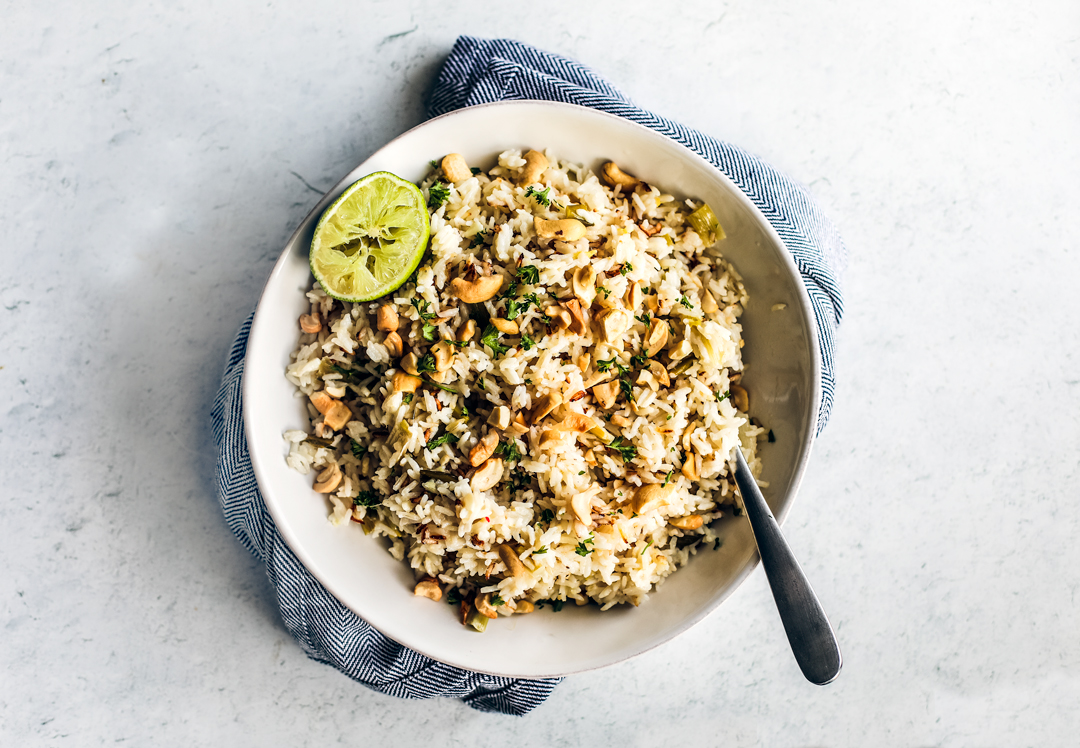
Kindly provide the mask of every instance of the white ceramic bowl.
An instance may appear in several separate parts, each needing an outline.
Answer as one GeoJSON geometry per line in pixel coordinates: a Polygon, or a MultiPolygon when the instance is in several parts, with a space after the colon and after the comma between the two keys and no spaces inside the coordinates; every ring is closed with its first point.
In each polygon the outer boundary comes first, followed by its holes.
{"type": "Polygon", "coordinates": [[[309,426],[302,403],[283,374],[297,339],[297,318],[307,307],[304,294],[312,281],[306,258],[313,228],[324,208],[358,177],[383,169],[417,182],[426,174],[429,160],[460,151],[472,166],[492,167],[498,153],[508,148],[548,148],[560,158],[597,167],[611,159],[630,172],[672,194],[704,200],[714,209],[728,235],[721,248],[743,276],[751,299],[743,315],[745,376],[754,415],[775,433],[776,443],[762,445],[763,478],[770,486],[764,491],[776,516],[782,521],[800,483],[813,439],[820,394],[816,330],[808,297],[793,261],[775,231],[741,191],[708,162],[663,135],[620,118],[577,106],[540,102],[509,102],[464,109],[426,122],[395,139],[349,173],[317,204],[293,235],[272,272],[254,318],[246,356],[243,403],[247,438],[258,484],[282,536],[305,566],[343,603],[389,637],[436,660],[468,669],[506,676],[549,677],[602,667],[641,653],[671,639],[705,617],[741,583],[758,561],[751,532],[743,517],[725,519],[721,549],[705,549],[663,583],[640,607],[621,606],[601,613],[596,606],[574,607],[497,620],[481,635],[459,624],[455,607],[412,596],[413,572],[388,554],[382,541],[366,537],[355,522],[337,529],[328,522],[325,500],[311,490],[311,480],[286,467],[283,431],[309,426]]]}

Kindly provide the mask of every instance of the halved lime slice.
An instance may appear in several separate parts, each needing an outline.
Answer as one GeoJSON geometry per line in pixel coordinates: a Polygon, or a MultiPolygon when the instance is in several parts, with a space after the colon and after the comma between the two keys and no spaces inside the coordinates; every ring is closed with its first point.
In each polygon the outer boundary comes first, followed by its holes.
{"type": "Polygon", "coordinates": [[[430,232],[430,224],[424,196],[416,185],[389,172],[377,172],[364,177],[349,187],[324,213],[316,226],[309,255],[311,271],[328,295],[343,301],[358,302],[376,299],[398,288],[413,272],[422,258],[430,232]]]}

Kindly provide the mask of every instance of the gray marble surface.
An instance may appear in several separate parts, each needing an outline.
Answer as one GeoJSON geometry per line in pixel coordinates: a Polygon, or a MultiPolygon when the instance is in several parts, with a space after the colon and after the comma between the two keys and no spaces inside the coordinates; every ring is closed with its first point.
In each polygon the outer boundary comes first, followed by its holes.
{"type": "Polygon", "coordinates": [[[1039,746],[1072,744],[1080,727],[1080,495],[1080,250],[1080,6],[1071,0],[1033,2],[684,2],[663,19],[657,2],[505,8],[490,3],[131,4],[108,0],[90,5],[5,2],[0,9],[0,487],[0,743],[6,745],[647,745],[806,746],[1039,746]],[[452,700],[408,702],[372,693],[304,657],[283,629],[264,572],[227,531],[215,497],[208,411],[228,346],[289,233],[322,192],[384,142],[421,120],[423,95],[458,33],[518,38],[590,63],[647,107],[753,150],[808,184],[842,228],[852,252],[834,419],[820,441],[786,529],[839,632],[847,663],[837,683],[821,689],[803,681],[789,652],[761,570],[708,619],[678,639],[635,660],[564,681],[547,703],[525,718],[483,715],[452,700]]]}

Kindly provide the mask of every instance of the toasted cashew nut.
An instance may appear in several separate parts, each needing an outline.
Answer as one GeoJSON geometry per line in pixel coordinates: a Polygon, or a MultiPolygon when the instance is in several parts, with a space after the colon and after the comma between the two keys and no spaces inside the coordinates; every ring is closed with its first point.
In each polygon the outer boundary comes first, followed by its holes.
{"type": "Polygon", "coordinates": [[[515,335],[519,333],[519,327],[518,322],[496,317],[492,317],[490,321],[493,326],[503,334],[511,335],[515,335]]]}
{"type": "Polygon", "coordinates": [[[596,294],[595,282],[596,276],[596,270],[590,265],[576,269],[573,275],[572,284],[575,296],[580,299],[585,307],[591,306],[596,294]]]}
{"type": "Polygon", "coordinates": [[[392,357],[397,358],[401,357],[403,352],[403,342],[399,334],[396,332],[389,332],[384,340],[384,344],[392,357]]]}
{"type": "Polygon", "coordinates": [[[310,400],[324,417],[324,422],[327,426],[336,431],[342,428],[352,417],[352,413],[344,403],[331,397],[326,391],[321,391],[311,394],[310,400]]]}
{"type": "Polygon", "coordinates": [[[458,342],[465,342],[471,340],[475,334],[476,330],[476,322],[472,319],[468,319],[459,331],[458,336],[458,342]]]}
{"type": "Polygon", "coordinates": [[[449,370],[453,362],[453,351],[450,343],[444,340],[434,343],[430,350],[435,360],[435,370],[440,373],[449,370]]]}
{"type": "Polygon", "coordinates": [[[603,339],[608,343],[615,343],[620,337],[631,326],[632,316],[624,309],[611,308],[602,310],[596,317],[603,339]]]}
{"type": "Polygon", "coordinates": [[[311,334],[320,332],[322,328],[321,320],[318,314],[307,314],[299,316],[299,324],[302,332],[311,334]]]}
{"type": "Polygon", "coordinates": [[[591,430],[597,427],[596,421],[588,416],[575,412],[569,412],[558,425],[560,429],[577,433],[583,433],[591,430]]]}
{"type": "Polygon", "coordinates": [[[537,218],[533,222],[538,237],[542,239],[558,239],[564,241],[575,241],[585,236],[586,228],[583,223],[575,219],[564,219],[548,220],[537,218]]]}
{"type": "Polygon", "coordinates": [[[703,517],[699,515],[687,515],[687,516],[671,519],[670,524],[681,530],[690,531],[699,529],[703,524],[703,517]]]}
{"type": "Polygon", "coordinates": [[[686,459],[681,469],[682,474],[690,481],[695,482],[700,480],[701,465],[702,461],[701,455],[696,453],[693,449],[686,453],[686,459]]]}
{"type": "Polygon", "coordinates": [[[530,415],[530,424],[536,424],[560,405],[563,401],[562,395],[557,392],[549,392],[538,399],[530,415]]]}
{"type": "Polygon", "coordinates": [[[512,547],[506,544],[502,544],[497,547],[498,554],[506,566],[509,574],[514,577],[519,578],[525,575],[527,571],[517,554],[512,547]]]}
{"type": "Polygon", "coordinates": [[[392,381],[392,392],[405,392],[414,393],[423,381],[417,376],[411,375],[406,372],[402,371],[394,374],[392,381]]]}
{"type": "Polygon", "coordinates": [[[731,398],[737,409],[743,412],[748,412],[749,408],[749,400],[747,390],[741,386],[736,384],[730,384],[731,398]]]}
{"type": "Polygon", "coordinates": [[[459,277],[451,280],[449,286],[451,294],[455,296],[465,303],[480,303],[488,300],[495,296],[501,288],[503,283],[503,277],[499,275],[492,275],[488,276],[482,276],[471,282],[459,277]]]}
{"type": "Polygon", "coordinates": [[[659,484],[646,484],[637,489],[631,503],[633,511],[638,514],[665,505],[675,488],[674,484],[663,486],[659,484]]]}
{"type": "Polygon", "coordinates": [[[619,384],[615,381],[597,385],[592,388],[593,395],[602,409],[608,409],[613,406],[617,398],[619,390],[619,384]]]}
{"type": "Polygon", "coordinates": [[[565,329],[569,327],[573,320],[570,314],[566,309],[559,305],[549,305],[543,309],[545,315],[551,318],[556,329],[565,329]]]}
{"type": "Polygon", "coordinates": [[[516,606],[514,612],[515,615],[520,614],[526,614],[534,612],[535,608],[534,604],[532,602],[525,600],[516,601],[516,606]]]}
{"type": "Polygon", "coordinates": [[[414,595],[428,598],[435,601],[440,601],[443,595],[441,587],[433,577],[427,576],[418,581],[414,588],[414,595]]]}
{"type": "Polygon", "coordinates": [[[497,432],[493,430],[487,433],[470,451],[470,464],[475,467],[479,466],[487,460],[494,452],[499,442],[499,437],[497,432]]]}
{"type": "Polygon", "coordinates": [[[498,484],[502,477],[504,468],[503,459],[495,457],[490,457],[479,467],[470,480],[471,489],[475,492],[487,490],[498,484]]]}
{"type": "Polygon", "coordinates": [[[670,376],[665,366],[660,362],[656,360],[649,360],[649,370],[660,384],[665,387],[670,386],[670,376]]]}
{"type": "Polygon", "coordinates": [[[529,150],[524,155],[525,164],[520,172],[518,183],[521,185],[527,185],[538,181],[540,177],[549,164],[547,157],[542,153],[535,150],[529,150]]]}
{"type": "Polygon", "coordinates": [[[500,430],[506,430],[510,424],[511,416],[508,406],[497,406],[492,410],[487,422],[491,425],[500,430]]]}
{"type": "Polygon", "coordinates": [[[591,509],[594,492],[588,491],[576,494],[571,500],[571,507],[574,514],[579,521],[587,526],[591,524],[591,509]]]}
{"type": "Polygon", "coordinates": [[[491,593],[485,593],[475,596],[474,605],[478,612],[490,619],[494,619],[498,617],[496,610],[491,604],[491,593]]]}
{"type": "Polygon", "coordinates": [[[317,475],[313,486],[313,490],[319,493],[329,493],[336,489],[342,481],[343,475],[337,464],[332,464],[323,470],[317,475]]]}
{"type": "Polygon", "coordinates": [[[379,307],[377,314],[377,329],[388,332],[394,332],[398,329],[399,323],[398,315],[395,306],[391,304],[385,304],[379,307]]]}
{"type": "Polygon", "coordinates": [[[703,312],[707,314],[711,314],[718,311],[718,305],[711,293],[707,289],[702,293],[701,304],[703,312]]]}
{"type": "Polygon", "coordinates": [[[571,321],[569,327],[571,331],[579,335],[584,334],[586,327],[586,323],[581,303],[577,298],[573,298],[564,302],[564,306],[571,316],[571,321]]]}
{"type": "Polygon", "coordinates": [[[646,355],[651,358],[659,353],[667,343],[669,335],[670,327],[666,320],[658,319],[653,319],[648,332],[645,343],[646,355]]]}
{"type": "Polygon", "coordinates": [[[335,383],[325,382],[325,392],[332,397],[340,399],[345,396],[347,390],[343,384],[339,382],[335,383]]]}
{"type": "Polygon", "coordinates": [[[626,305],[632,312],[636,312],[642,301],[643,297],[643,293],[640,284],[636,282],[631,284],[625,296],[626,305]]]}
{"type": "Polygon", "coordinates": [[[529,428],[525,421],[523,414],[519,412],[520,413],[515,414],[510,425],[506,432],[514,436],[521,436],[528,433],[529,428]]]}
{"type": "Polygon", "coordinates": [[[457,183],[465,180],[472,176],[471,171],[464,157],[458,153],[451,153],[444,157],[441,162],[442,169],[448,181],[452,183],[457,183]]]}
{"type": "Polygon", "coordinates": [[[613,188],[621,185],[625,192],[635,187],[639,184],[639,180],[635,177],[623,171],[613,162],[609,161],[604,164],[601,169],[601,178],[613,188]]]}
{"type": "Polygon", "coordinates": [[[418,358],[414,352],[411,351],[402,358],[400,364],[402,369],[407,373],[415,377],[419,377],[418,365],[419,361],[418,358]]]}

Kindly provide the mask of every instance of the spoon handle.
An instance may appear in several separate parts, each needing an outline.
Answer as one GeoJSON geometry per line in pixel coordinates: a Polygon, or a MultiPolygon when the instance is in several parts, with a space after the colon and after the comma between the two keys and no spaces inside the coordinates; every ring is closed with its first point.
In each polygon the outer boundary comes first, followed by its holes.
{"type": "Polygon", "coordinates": [[[738,446],[735,451],[736,465],[735,477],[773,595],[793,653],[804,675],[811,682],[821,686],[830,682],[839,674],[842,658],[837,640],[826,615],[801,568],[785,539],[748,466],[741,450],[738,446]]]}

